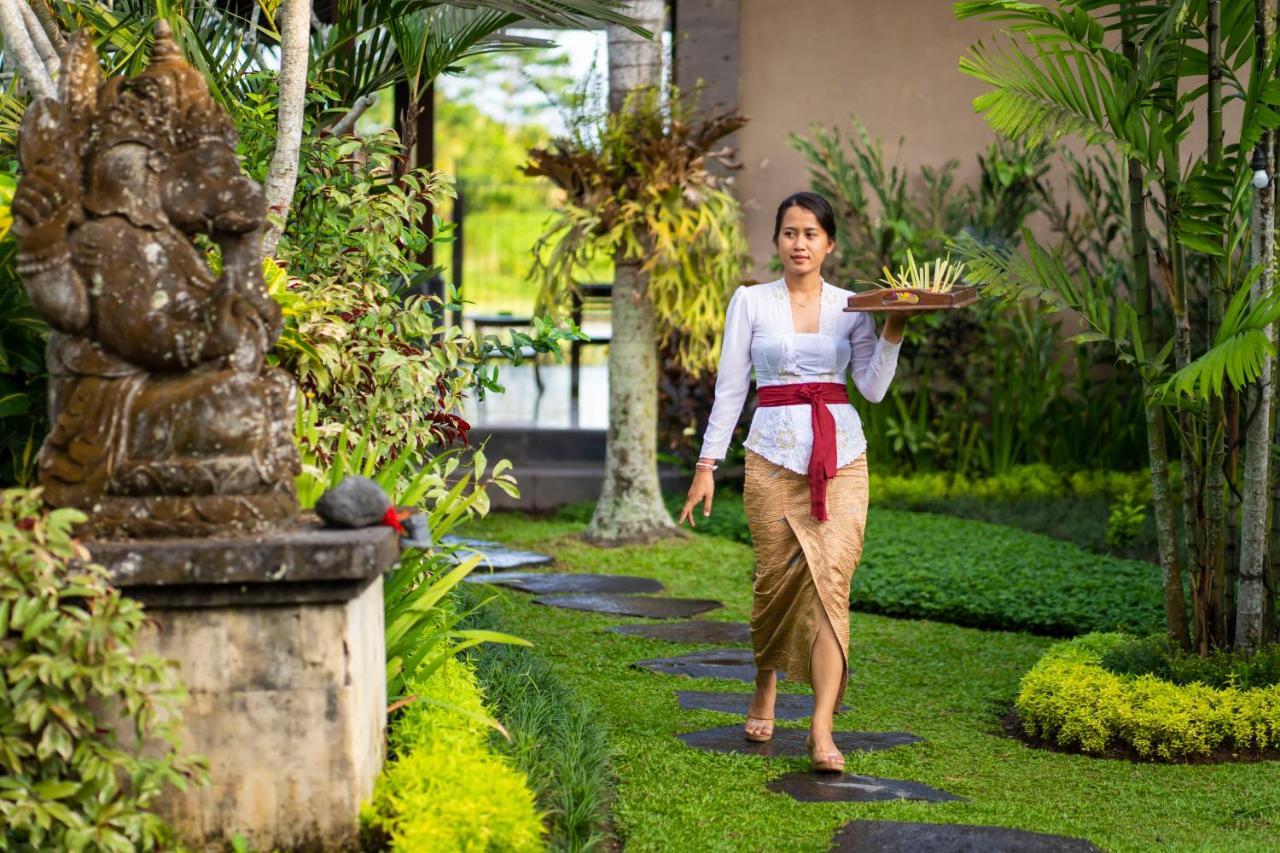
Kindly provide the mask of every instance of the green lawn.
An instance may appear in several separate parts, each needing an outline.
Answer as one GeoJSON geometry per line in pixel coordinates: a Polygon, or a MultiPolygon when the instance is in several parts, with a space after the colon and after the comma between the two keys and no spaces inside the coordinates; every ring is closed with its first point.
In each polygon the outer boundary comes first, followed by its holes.
{"type": "MultiPolygon", "coordinates": [[[[628,850],[824,850],[842,822],[859,818],[991,824],[1083,837],[1108,850],[1275,850],[1280,827],[1280,773],[1276,763],[1201,765],[1142,765],[1032,749],[998,733],[997,714],[1011,703],[1020,676],[1052,641],[1023,633],[978,630],[939,623],[852,613],[850,712],[836,719],[841,729],[915,732],[926,743],[848,757],[847,771],[924,782],[970,799],[967,803],[802,804],[764,789],[766,781],[787,771],[807,769],[807,761],[702,753],[685,747],[674,734],[737,721],[726,714],[680,710],[674,694],[680,689],[746,690],[739,682],[683,679],[631,669],[630,662],[697,648],[606,633],[605,626],[631,620],[533,605],[525,594],[504,591],[495,604],[501,627],[528,638],[567,684],[607,724],[617,786],[612,810],[616,831],[628,850]]],[[[657,546],[599,549],[577,542],[578,522],[498,514],[470,526],[465,534],[509,542],[555,554],[564,570],[640,574],[661,579],[672,595],[719,598],[726,606],[709,617],[745,621],[749,611],[751,550],[745,545],[709,535],[657,546]]],[[[803,687],[783,681],[782,691],[803,691],[803,687]]]]}

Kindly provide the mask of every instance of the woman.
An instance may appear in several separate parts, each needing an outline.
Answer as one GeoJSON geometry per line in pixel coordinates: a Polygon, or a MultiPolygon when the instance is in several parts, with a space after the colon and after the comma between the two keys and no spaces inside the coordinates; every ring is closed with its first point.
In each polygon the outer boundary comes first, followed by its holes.
{"type": "Polygon", "coordinates": [[[847,680],[849,591],[852,574],[861,556],[868,500],[866,445],[859,417],[848,401],[844,377],[848,368],[860,393],[871,402],[881,401],[894,375],[906,314],[891,313],[878,339],[871,314],[842,311],[851,293],[822,281],[821,264],[835,248],[836,223],[830,204],[818,194],[803,192],[790,195],[777,209],[773,239],[784,269],[783,280],[737,289],[730,299],[713,405],[695,474],[680,519],[694,525],[693,510],[701,502],[704,516],[710,513],[714,491],[713,470],[726,451],[750,387],[750,372],[754,367],[759,399],[747,441],[744,504],[756,558],[750,631],[758,676],[744,731],[747,740],[764,741],[771,739],[777,672],[812,685],[815,705],[808,742],[815,771],[841,772],[845,760],[832,741],[833,714],[841,702],[847,680]]]}

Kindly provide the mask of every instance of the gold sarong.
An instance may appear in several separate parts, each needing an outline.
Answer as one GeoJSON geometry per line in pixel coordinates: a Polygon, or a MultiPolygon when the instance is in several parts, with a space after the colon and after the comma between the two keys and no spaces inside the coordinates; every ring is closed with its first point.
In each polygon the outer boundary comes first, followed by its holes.
{"type": "Polygon", "coordinates": [[[744,506],[756,559],[750,627],[756,668],[781,670],[789,680],[811,683],[810,656],[819,627],[817,603],[829,621],[840,644],[845,668],[836,700],[837,709],[843,700],[848,673],[849,635],[849,596],[851,579],[862,553],[869,495],[866,453],[840,469],[827,485],[828,521],[820,522],[810,516],[810,497],[807,477],[770,461],[748,449],[744,488],[744,506]]]}

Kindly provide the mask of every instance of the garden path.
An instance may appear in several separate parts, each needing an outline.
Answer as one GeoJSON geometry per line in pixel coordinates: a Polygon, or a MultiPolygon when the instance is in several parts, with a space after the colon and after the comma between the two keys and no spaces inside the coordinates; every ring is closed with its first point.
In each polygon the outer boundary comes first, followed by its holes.
{"type": "MultiPolygon", "coordinates": [[[[686,618],[722,607],[719,601],[654,596],[665,588],[662,583],[649,578],[585,572],[506,571],[475,575],[468,581],[497,585],[536,595],[534,603],[588,612],[655,618],[686,618]]],[[[843,851],[973,851],[1095,851],[1099,849],[1085,840],[994,826],[855,820],[844,823],[831,841],[832,849],[843,851]]],[[[766,788],[801,802],[878,802],[900,800],[934,803],[965,801],[962,797],[920,782],[849,773],[820,774],[811,771],[786,773],[769,781],[766,788]]],[[[676,734],[691,749],[735,755],[796,758],[807,756],[804,728],[779,728],[768,743],[754,743],[744,739],[740,722],[676,734]]],[[[754,667],[749,649],[729,648],[633,662],[633,667],[680,676],[754,681],[754,667]]],[[[610,632],[677,643],[713,643],[737,645],[750,642],[746,624],[709,621],[610,626],[610,632]]],[[[836,731],[836,746],[846,753],[886,750],[922,743],[925,739],[907,732],[836,731]]],[[[681,707],[735,715],[743,714],[752,694],[680,691],[676,697],[681,707]]],[[[513,552],[496,542],[469,540],[467,544],[486,555],[485,564],[518,570],[526,565],[548,565],[549,559],[535,552],[513,552]]],[[[778,694],[777,719],[805,719],[812,711],[812,694],[778,694]]]]}

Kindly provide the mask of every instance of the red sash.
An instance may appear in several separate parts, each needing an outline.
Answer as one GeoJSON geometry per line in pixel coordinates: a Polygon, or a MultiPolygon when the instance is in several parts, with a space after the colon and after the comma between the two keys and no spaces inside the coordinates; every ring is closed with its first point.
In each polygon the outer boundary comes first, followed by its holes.
{"type": "Polygon", "coordinates": [[[767,407],[795,405],[810,405],[813,442],[807,470],[812,517],[820,521],[829,520],[826,507],[827,481],[835,476],[837,468],[837,454],[835,421],[826,403],[849,403],[846,385],[840,383],[802,383],[757,387],[758,406],[767,407]]]}

